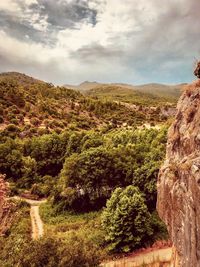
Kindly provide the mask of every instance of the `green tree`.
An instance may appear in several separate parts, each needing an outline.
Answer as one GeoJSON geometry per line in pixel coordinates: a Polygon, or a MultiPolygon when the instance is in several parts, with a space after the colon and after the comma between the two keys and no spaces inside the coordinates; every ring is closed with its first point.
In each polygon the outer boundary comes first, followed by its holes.
{"type": "Polygon", "coordinates": [[[13,140],[8,138],[6,142],[2,144],[0,144],[0,172],[4,174],[6,174],[7,179],[11,178],[14,180],[16,180],[21,177],[22,173],[21,171],[22,169],[23,164],[22,157],[23,155],[21,151],[20,145],[16,144],[18,143],[14,141],[13,140]]]}
{"type": "Polygon", "coordinates": [[[64,161],[64,157],[66,150],[66,144],[64,140],[62,139],[60,135],[56,134],[52,134],[50,135],[44,135],[40,137],[35,137],[26,141],[24,147],[26,157],[27,156],[29,156],[37,162],[37,169],[38,175],[45,176],[43,175],[48,175],[55,176],[59,173],[62,168],[62,165],[64,161]]]}
{"type": "Polygon", "coordinates": [[[114,191],[104,210],[102,214],[102,225],[106,232],[106,239],[110,245],[110,250],[118,252],[127,252],[145,245],[144,243],[147,236],[152,236],[152,230],[150,222],[150,214],[145,203],[145,199],[137,187],[130,185],[124,189],[118,188],[114,191]]]}

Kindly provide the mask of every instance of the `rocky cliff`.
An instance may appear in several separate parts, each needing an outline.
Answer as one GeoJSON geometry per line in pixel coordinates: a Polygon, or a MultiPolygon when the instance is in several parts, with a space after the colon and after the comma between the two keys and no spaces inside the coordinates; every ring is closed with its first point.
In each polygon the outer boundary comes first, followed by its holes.
{"type": "Polygon", "coordinates": [[[179,261],[176,256],[176,263],[172,266],[191,267],[200,267],[200,80],[186,87],[178,103],[176,118],[168,133],[168,141],[167,146],[166,159],[160,171],[158,181],[158,197],[157,208],[160,216],[166,224],[170,235],[176,249],[179,261]]]}

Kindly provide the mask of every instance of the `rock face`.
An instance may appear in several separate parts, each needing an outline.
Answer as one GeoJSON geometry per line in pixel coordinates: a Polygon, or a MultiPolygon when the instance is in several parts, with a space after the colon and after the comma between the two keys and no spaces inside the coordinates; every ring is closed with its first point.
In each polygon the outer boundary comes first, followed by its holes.
{"type": "Polygon", "coordinates": [[[194,71],[194,75],[198,77],[199,79],[200,77],[200,62],[197,62],[197,63],[196,67],[194,71]]]}
{"type": "Polygon", "coordinates": [[[166,224],[171,238],[177,252],[176,263],[172,266],[191,267],[200,267],[200,82],[199,80],[186,88],[178,103],[176,118],[168,133],[168,141],[167,146],[166,159],[160,171],[158,181],[158,196],[157,209],[160,216],[166,224]]]}

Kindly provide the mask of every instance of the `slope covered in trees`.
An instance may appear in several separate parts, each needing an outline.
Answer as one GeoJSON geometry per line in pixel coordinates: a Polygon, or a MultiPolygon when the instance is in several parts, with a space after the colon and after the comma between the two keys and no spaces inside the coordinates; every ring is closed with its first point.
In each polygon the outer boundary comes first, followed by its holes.
{"type": "MultiPolygon", "coordinates": [[[[62,87],[56,87],[51,84],[43,82],[19,73],[5,73],[0,75],[0,123],[1,137],[8,136],[12,138],[18,137],[22,138],[47,134],[55,131],[59,133],[66,129],[89,129],[103,127],[120,127],[124,125],[131,127],[136,127],[145,123],[160,123],[165,122],[168,118],[167,106],[164,111],[157,107],[148,108],[142,104],[147,104],[143,94],[138,98],[137,94],[132,96],[139,105],[135,107],[115,101],[111,98],[105,99],[103,91],[101,91],[102,98],[100,100],[95,96],[83,96],[80,92],[62,87]]],[[[128,103],[129,94],[125,92],[128,103]]],[[[147,94],[146,99],[150,99],[147,94]]]]}

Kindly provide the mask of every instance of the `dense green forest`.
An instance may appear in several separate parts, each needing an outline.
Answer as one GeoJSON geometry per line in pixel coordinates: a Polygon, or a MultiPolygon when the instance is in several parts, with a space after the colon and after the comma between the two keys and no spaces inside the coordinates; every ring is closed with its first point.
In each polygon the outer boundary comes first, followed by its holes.
{"type": "Polygon", "coordinates": [[[161,114],[161,109],[158,105],[151,113],[149,108],[145,111],[144,103],[140,103],[141,107],[137,110],[133,110],[126,106],[111,100],[106,101],[92,97],[84,96],[79,92],[61,87],[57,87],[20,74],[0,75],[0,128],[0,173],[5,174],[9,184],[11,196],[29,194],[37,198],[48,198],[47,203],[42,205],[40,212],[46,226],[46,235],[38,241],[31,241],[29,233],[29,222],[25,219],[27,215],[27,207],[25,203],[18,204],[18,215],[15,219],[12,227],[5,236],[0,238],[0,262],[2,266],[26,266],[29,259],[36,266],[98,266],[100,260],[114,253],[129,252],[142,247],[151,246],[156,240],[167,239],[167,230],[156,214],[156,184],[159,168],[165,155],[165,151],[168,117],[161,114]],[[141,126],[148,122],[151,126],[149,130],[141,126]],[[23,221],[21,213],[26,214],[23,221]],[[13,238],[15,246],[10,243],[13,238]],[[159,124],[158,128],[152,126],[159,124]],[[12,253],[8,253],[12,247],[12,253]]]}

